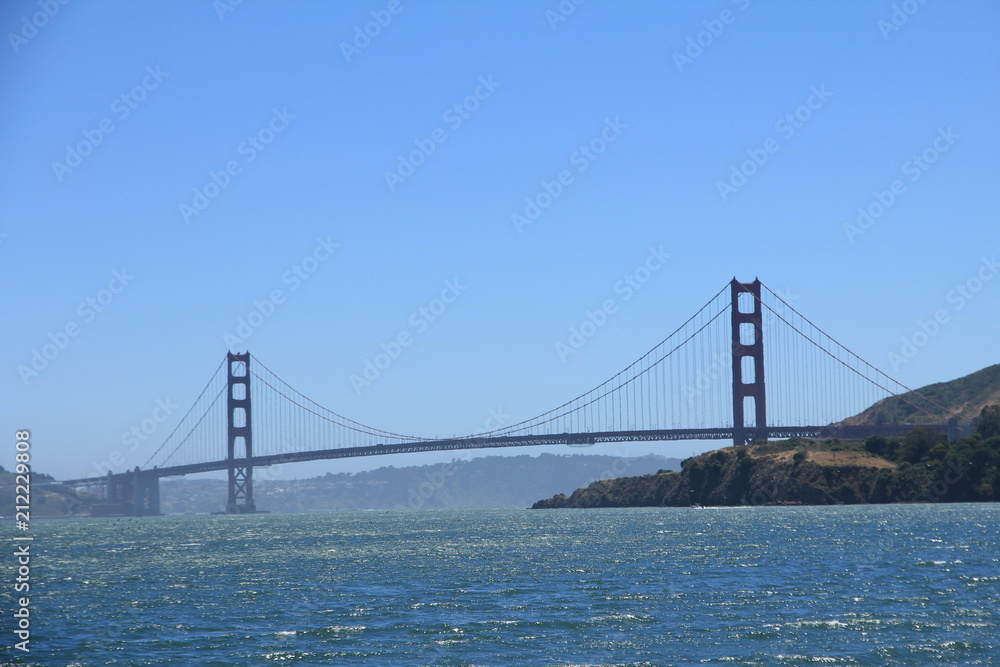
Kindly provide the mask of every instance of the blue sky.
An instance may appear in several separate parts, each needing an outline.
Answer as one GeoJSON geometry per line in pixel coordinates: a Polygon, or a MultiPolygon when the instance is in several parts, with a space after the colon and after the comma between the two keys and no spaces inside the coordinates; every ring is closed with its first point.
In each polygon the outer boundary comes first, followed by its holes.
{"type": "MultiPolygon", "coordinates": [[[[64,477],[85,475],[116,451],[127,468],[141,464],[196,396],[229,347],[247,349],[301,391],[342,414],[385,430],[446,436],[480,430],[496,409],[518,421],[543,412],[607,379],[662,339],[730,280],[760,278],[847,346],[911,387],[951,379],[998,362],[998,204],[1000,5],[989,2],[555,2],[217,2],[36,2],[3,2],[0,198],[0,266],[8,323],[2,328],[3,430],[32,429],[34,468],[64,477]],[[671,256],[576,354],[561,359],[555,346],[649,256],[652,247],[671,256]],[[357,392],[350,378],[400,333],[412,333],[412,344],[370,385],[357,392]],[[121,434],[163,412],[163,404],[178,404],[137,451],[126,451],[121,434]],[[943,310],[942,323],[903,364],[891,356],[943,310]],[[421,328],[414,316],[451,288],[454,301],[421,328]],[[245,337],[238,328],[256,309],[268,313],[245,337]],[[36,352],[62,341],[56,355],[31,365],[36,352]]],[[[444,454],[302,465],[287,476],[450,459],[444,454]]],[[[715,443],[632,446],[627,452],[685,456],[715,443]]]]}

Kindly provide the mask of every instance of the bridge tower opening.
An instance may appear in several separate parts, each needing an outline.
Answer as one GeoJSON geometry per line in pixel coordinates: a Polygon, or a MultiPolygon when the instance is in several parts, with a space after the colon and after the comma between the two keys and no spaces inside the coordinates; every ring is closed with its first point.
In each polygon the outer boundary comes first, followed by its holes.
{"type": "Polygon", "coordinates": [[[253,497],[252,438],[252,425],[250,375],[250,356],[248,352],[241,355],[229,352],[227,357],[228,375],[227,400],[228,426],[227,430],[228,490],[227,513],[254,513],[256,509],[253,497]],[[235,457],[238,451],[240,458],[235,457]]]}
{"type": "Polygon", "coordinates": [[[757,439],[767,439],[766,400],[763,348],[763,335],[761,297],[761,284],[758,278],[751,283],[741,283],[734,278],[731,283],[732,372],[733,376],[733,445],[745,445],[757,439]],[[752,419],[748,424],[747,416],[752,419]]]}

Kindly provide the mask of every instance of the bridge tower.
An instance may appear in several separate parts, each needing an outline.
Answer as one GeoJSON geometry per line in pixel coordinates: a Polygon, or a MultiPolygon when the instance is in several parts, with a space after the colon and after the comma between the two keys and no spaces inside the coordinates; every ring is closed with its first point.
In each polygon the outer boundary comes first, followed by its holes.
{"type": "Polygon", "coordinates": [[[767,438],[765,377],[764,372],[762,310],[761,303],[761,284],[758,278],[751,283],[740,283],[734,278],[731,283],[732,372],[733,376],[733,445],[746,445],[754,440],[767,438]],[[748,415],[753,418],[751,424],[746,423],[748,415]]]}
{"type": "Polygon", "coordinates": [[[116,474],[109,471],[104,478],[103,503],[94,506],[95,516],[160,516],[159,478],[155,470],[142,472],[137,465],[134,470],[116,474]]]}
{"type": "Polygon", "coordinates": [[[134,516],[160,516],[160,509],[159,478],[154,471],[141,471],[137,465],[132,473],[132,507],[134,516]]]}
{"type": "Polygon", "coordinates": [[[227,513],[252,513],[257,510],[253,499],[252,458],[252,430],[250,376],[250,356],[248,352],[241,355],[229,352],[227,357],[228,375],[227,402],[228,426],[227,430],[228,490],[227,513]],[[238,451],[241,457],[236,457],[238,451]]]}

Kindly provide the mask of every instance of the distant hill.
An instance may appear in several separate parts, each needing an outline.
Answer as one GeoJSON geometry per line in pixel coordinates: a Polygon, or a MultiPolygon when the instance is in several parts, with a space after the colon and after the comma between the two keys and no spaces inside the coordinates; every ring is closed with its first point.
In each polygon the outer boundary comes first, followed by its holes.
{"type": "Polygon", "coordinates": [[[881,400],[857,415],[846,419],[842,423],[848,425],[911,424],[941,423],[939,417],[947,420],[952,415],[922,398],[919,394],[933,402],[958,414],[962,423],[971,423],[986,405],[1000,404],[1000,363],[954,380],[929,385],[898,397],[892,397],[881,400]],[[914,406],[918,406],[932,414],[927,414],[914,406]]]}
{"type": "MultiPolygon", "coordinates": [[[[331,474],[300,480],[275,479],[282,469],[255,469],[254,494],[258,509],[274,512],[316,511],[320,510],[485,507],[527,507],[537,498],[602,479],[680,469],[680,459],[652,455],[633,457],[585,454],[542,454],[538,456],[490,456],[455,460],[446,464],[400,467],[387,466],[368,472],[331,474]]],[[[164,514],[205,513],[225,510],[227,483],[221,479],[164,478],[160,480],[161,509],[164,514]]],[[[56,482],[50,475],[32,472],[31,513],[32,518],[45,517],[89,516],[94,500],[56,482]]],[[[0,518],[12,519],[15,505],[15,475],[0,468],[0,518]]]]}
{"type": "MultiPolygon", "coordinates": [[[[76,515],[86,515],[89,511],[89,506],[86,500],[81,498],[71,489],[55,482],[52,477],[41,473],[33,472],[30,499],[30,517],[35,518],[60,517],[76,515]]],[[[15,511],[17,484],[17,475],[0,467],[0,518],[13,518],[15,511]]]]}
{"type": "MultiPolygon", "coordinates": [[[[539,497],[588,484],[594,480],[655,472],[662,469],[680,470],[680,459],[650,455],[641,457],[544,453],[539,456],[490,456],[455,460],[451,463],[422,466],[397,467],[389,466],[366,472],[333,474],[298,480],[266,479],[264,470],[255,473],[254,496],[258,509],[276,512],[373,509],[487,507],[528,507],[539,497]]],[[[200,513],[222,510],[226,499],[226,482],[221,479],[161,479],[161,509],[164,514],[200,513]]]]}

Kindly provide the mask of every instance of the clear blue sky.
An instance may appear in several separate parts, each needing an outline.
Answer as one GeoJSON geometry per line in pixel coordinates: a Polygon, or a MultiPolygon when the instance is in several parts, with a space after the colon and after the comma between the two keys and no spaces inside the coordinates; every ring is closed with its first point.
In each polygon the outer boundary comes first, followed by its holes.
{"type": "MultiPolygon", "coordinates": [[[[191,403],[230,346],[253,353],[296,387],[339,413],[386,430],[447,436],[481,429],[495,409],[519,421],[549,409],[606,379],[662,339],[732,278],[761,279],[857,353],[912,387],[954,378],[1000,361],[996,334],[1000,310],[998,207],[1000,5],[993,2],[585,2],[564,18],[557,2],[244,2],[226,12],[210,0],[130,3],[6,1],[0,6],[2,97],[0,103],[0,256],[6,323],[2,328],[3,433],[31,428],[35,469],[64,477],[85,475],[117,450],[128,468],[141,463],[191,403]],[[622,306],[578,353],[561,360],[555,345],[609,296],[622,306]],[[350,378],[402,331],[413,343],[370,385],[357,392],[350,378]],[[660,247],[671,257],[626,303],[614,285],[660,247]],[[158,401],[179,406],[135,452],[124,447],[121,434],[159,413],[158,401]],[[890,356],[942,309],[947,320],[907,362],[893,369],[890,356]],[[276,289],[282,300],[245,341],[226,339],[276,289]],[[528,225],[511,220],[552,183],[565,171],[561,193],[528,225]],[[410,318],[446,290],[446,281],[458,281],[460,294],[425,328],[410,318]],[[33,355],[55,340],[65,344],[37,375],[29,373],[33,355]],[[399,160],[421,150],[412,173],[399,160]],[[877,213],[858,226],[859,206],[877,213]],[[972,280],[968,299],[952,291],[972,280]]],[[[290,476],[449,459],[430,456],[315,464],[284,473],[290,476]]],[[[682,456],[715,444],[683,443],[630,448],[682,456]]]]}

